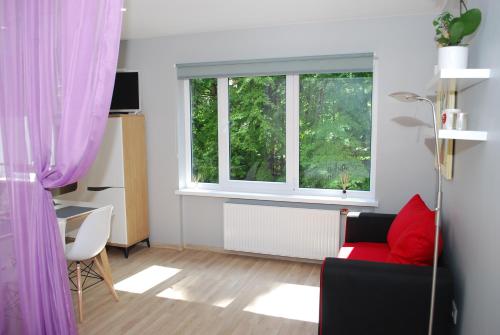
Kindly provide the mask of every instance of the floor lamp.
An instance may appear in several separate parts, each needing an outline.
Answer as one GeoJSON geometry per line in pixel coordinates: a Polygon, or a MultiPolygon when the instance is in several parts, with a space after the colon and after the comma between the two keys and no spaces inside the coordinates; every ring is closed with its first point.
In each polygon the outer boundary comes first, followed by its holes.
{"type": "Polygon", "coordinates": [[[441,165],[439,145],[437,122],[436,121],[436,115],[434,103],[429,99],[410,92],[396,92],[389,95],[391,97],[399,101],[406,102],[425,102],[430,104],[432,110],[435,141],[435,148],[437,164],[437,172],[438,186],[436,202],[435,217],[435,231],[434,252],[433,261],[432,282],[431,299],[429,321],[428,335],[432,335],[432,328],[434,315],[435,295],[436,285],[437,265],[440,221],[440,217],[442,198],[442,188],[441,165]]]}

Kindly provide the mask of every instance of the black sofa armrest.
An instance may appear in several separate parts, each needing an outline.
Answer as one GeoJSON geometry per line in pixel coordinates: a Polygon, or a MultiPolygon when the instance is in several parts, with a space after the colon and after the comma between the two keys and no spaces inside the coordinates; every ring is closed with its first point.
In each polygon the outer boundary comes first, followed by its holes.
{"type": "MultiPolygon", "coordinates": [[[[323,264],[321,279],[320,316],[319,335],[352,335],[379,334],[387,335],[394,334],[417,335],[426,334],[429,320],[430,300],[432,276],[432,267],[360,261],[332,258],[326,258],[323,264]]],[[[447,268],[438,268],[436,292],[436,301],[434,317],[434,334],[450,334],[452,327],[451,309],[453,293],[451,276],[447,268]]]]}
{"type": "Polygon", "coordinates": [[[356,217],[348,216],[346,221],[345,242],[373,242],[386,243],[386,237],[390,226],[397,214],[387,214],[363,212],[356,217]]]}

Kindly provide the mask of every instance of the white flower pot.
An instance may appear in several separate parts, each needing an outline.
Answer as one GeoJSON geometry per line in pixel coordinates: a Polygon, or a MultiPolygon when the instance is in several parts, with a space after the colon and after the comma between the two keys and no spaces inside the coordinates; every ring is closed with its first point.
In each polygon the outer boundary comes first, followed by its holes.
{"type": "Polygon", "coordinates": [[[441,69],[466,69],[468,65],[468,47],[464,46],[449,46],[447,47],[442,47],[438,49],[438,67],[441,69]]]}

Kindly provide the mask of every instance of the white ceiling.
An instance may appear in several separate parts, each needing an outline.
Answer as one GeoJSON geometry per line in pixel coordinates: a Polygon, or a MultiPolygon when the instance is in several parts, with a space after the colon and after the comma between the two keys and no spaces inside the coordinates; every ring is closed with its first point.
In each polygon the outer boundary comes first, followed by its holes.
{"type": "Polygon", "coordinates": [[[397,16],[437,13],[445,4],[448,0],[125,0],[125,6],[127,10],[124,15],[122,39],[146,38],[193,33],[275,26],[311,22],[329,21],[362,18],[397,16]]]}

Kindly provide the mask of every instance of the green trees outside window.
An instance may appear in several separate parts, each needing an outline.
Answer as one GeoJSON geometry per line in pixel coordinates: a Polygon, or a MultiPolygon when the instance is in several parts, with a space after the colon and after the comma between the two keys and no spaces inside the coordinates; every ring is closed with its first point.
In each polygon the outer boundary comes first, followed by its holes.
{"type": "Polygon", "coordinates": [[[286,150],[286,76],[263,76],[259,77],[229,78],[229,109],[230,131],[230,179],[235,180],[263,181],[272,182],[285,182],[286,174],[286,162],[285,158],[286,150]]]}
{"type": "Polygon", "coordinates": [[[191,79],[190,83],[191,95],[191,139],[192,147],[191,158],[192,182],[214,183],[218,183],[218,128],[217,87],[217,79],[191,79]]]}
{"type": "MultiPolygon", "coordinates": [[[[288,162],[299,171],[298,182],[299,188],[314,189],[343,189],[348,181],[348,190],[370,191],[373,76],[372,72],[370,73],[305,74],[298,77],[298,92],[292,93],[298,101],[298,155],[298,162],[288,162]]],[[[294,181],[286,180],[286,131],[297,131],[286,129],[287,112],[291,116],[294,110],[286,110],[287,75],[240,77],[228,78],[228,93],[229,149],[228,158],[229,180],[290,183],[294,181]]],[[[192,182],[219,183],[217,79],[190,79],[191,106],[192,182]]],[[[296,100],[290,105],[295,106],[296,100]]]]}
{"type": "Polygon", "coordinates": [[[300,76],[300,92],[299,96],[300,112],[300,125],[299,142],[300,150],[299,187],[304,188],[331,189],[342,189],[341,177],[347,174],[349,178],[349,190],[370,191],[370,185],[372,87],[373,78],[371,73],[310,74],[300,76]]]}

